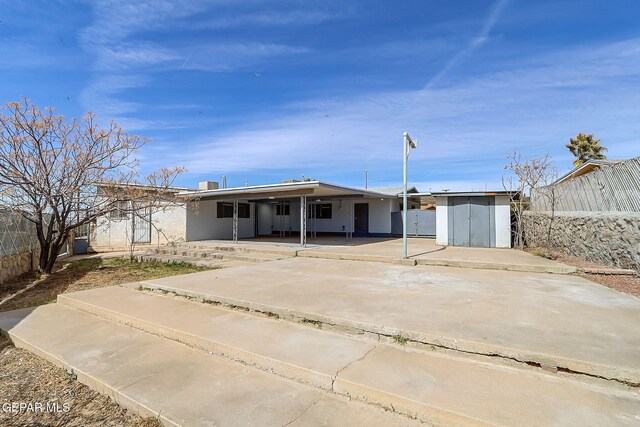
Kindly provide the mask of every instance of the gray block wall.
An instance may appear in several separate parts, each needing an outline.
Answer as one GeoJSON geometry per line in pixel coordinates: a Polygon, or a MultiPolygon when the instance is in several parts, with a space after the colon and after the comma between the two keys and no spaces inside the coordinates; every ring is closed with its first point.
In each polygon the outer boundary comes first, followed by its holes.
{"type": "MultiPolygon", "coordinates": [[[[580,257],[592,261],[623,268],[634,269],[640,271],[640,213],[632,212],[591,212],[577,211],[575,212],[556,212],[553,222],[550,243],[553,248],[560,250],[569,255],[580,257]]],[[[551,216],[549,212],[525,212],[525,230],[528,246],[546,246],[548,224],[551,216]]]]}

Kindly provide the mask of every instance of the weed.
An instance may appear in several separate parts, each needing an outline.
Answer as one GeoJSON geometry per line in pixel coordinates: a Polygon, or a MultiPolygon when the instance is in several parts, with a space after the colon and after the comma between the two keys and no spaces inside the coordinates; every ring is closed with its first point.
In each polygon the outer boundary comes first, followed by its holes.
{"type": "Polygon", "coordinates": [[[76,381],[77,379],[77,375],[73,369],[67,372],[67,373],[70,379],[76,381]]]}
{"type": "Polygon", "coordinates": [[[322,328],[322,322],[317,320],[309,319],[304,318],[298,322],[304,324],[312,325],[320,329],[322,328]]]}
{"type": "Polygon", "coordinates": [[[400,335],[395,335],[391,337],[394,341],[395,342],[398,344],[405,346],[408,340],[404,337],[400,335]]]}

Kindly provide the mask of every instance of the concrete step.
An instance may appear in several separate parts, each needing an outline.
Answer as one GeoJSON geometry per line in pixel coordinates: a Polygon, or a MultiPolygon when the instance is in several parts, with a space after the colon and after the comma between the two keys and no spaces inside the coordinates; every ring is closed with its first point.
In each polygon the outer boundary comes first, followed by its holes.
{"type": "Polygon", "coordinates": [[[249,265],[252,263],[246,261],[230,259],[217,259],[197,257],[191,257],[179,255],[175,255],[152,253],[147,253],[136,256],[141,261],[168,263],[183,263],[198,266],[213,268],[213,269],[218,268],[233,267],[249,265]]]}
{"type": "Polygon", "coordinates": [[[91,388],[109,396],[121,405],[145,416],[158,417],[164,425],[179,426],[244,426],[251,425],[278,426],[343,425],[368,426],[374,425],[405,426],[418,425],[417,421],[368,405],[348,400],[315,388],[293,382],[227,359],[213,356],[205,352],[122,325],[58,304],[0,313],[0,329],[7,333],[16,346],[24,348],[77,375],[77,379],[91,388]]]}
{"type": "Polygon", "coordinates": [[[250,253],[273,254],[291,257],[296,256],[298,250],[293,248],[272,246],[265,246],[245,244],[221,244],[201,243],[195,242],[177,242],[170,245],[177,248],[199,249],[225,253],[233,252],[238,253],[250,253]]]}
{"type": "Polygon", "coordinates": [[[164,256],[176,256],[193,258],[214,259],[232,259],[254,263],[259,262],[265,262],[287,258],[290,256],[278,253],[245,251],[217,251],[213,248],[200,249],[193,247],[182,247],[166,246],[155,248],[151,252],[164,256]]]}
{"type": "Polygon", "coordinates": [[[123,288],[103,288],[59,296],[59,304],[66,306],[226,357],[290,379],[363,401],[382,406],[426,422],[435,423],[512,425],[517,424],[555,425],[576,424],[623,424],[640,419],[640,399],[636,390],[628,391],[622,388],[564,378],[531,369],[518,369],[432,352],[415,351],[374,341],[345,336],[311,327],[230,310],[173,297],[169,298],[123,288]]]}
{"type": "Polygon", "coordinates": [[[466,260],[431,258],[421,258],[419,257],[404,259],[386,255],[378,255],[331,252],[313,249],[298,251],[298,257],[309,258],[352,261],[376,262],[381,263],[397,264],[413,266],[413,265],[434,266],[480,269],[498,270],[524,272],[560,274],[573,274],[578,270],[574,267],[565,265],[558,263],[555,265],[543,265],[480,261],[466,260]]]}
{"type": "Polygon", "coordinates": [[[280,318],[296,321],[305,320],[354,334],[371,334],[382,339],[399,336],[414,345],[426,348],[432,346],[574,373],[636,385],[640,384],[640,360],[637,356],[640,335],[634,326],[640,318],[640,305],[634,297],[625,296],[577,277],[541,274],[431,267],[408,267],[379,263],[353,262],[335,262],[298,258],[224,271],[196,273],[185,280],[181,278],[167,278],[144,281],[144,287],[160,289],[199,300],[212,301],[256,311],[276,313],[280,318]]]}

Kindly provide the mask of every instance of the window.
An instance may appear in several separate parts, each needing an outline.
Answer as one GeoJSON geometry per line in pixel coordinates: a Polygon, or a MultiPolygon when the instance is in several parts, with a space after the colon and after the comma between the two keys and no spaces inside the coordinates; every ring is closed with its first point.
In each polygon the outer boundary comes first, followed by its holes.
{"type": "Polygon", "coordinates": [[[121,220],[129,218],[129,201],[118,201],[114,210],[110,211],[109,218],[113,220],[121,220]]]}
{"type": "Polygon", "coordinates": [[[239,203],[238,206],[238,214],[239,218],[250,218],[250,204],[246,203],[239,203]]]}
{"type": "Polygon", "coordinates": [[[290,204],[286,203],[288,204],[280,204],[276,205],[276,215],[279,216],[289,216],[290,214],[290,204]]]}
{"type": "MultiPolygon", "coordinates": [[[[233,218],[233,203],[221,202],[217,202],[217,218],[233,218]]],[[[238,218],[250,218],[250,204],[246,203],[238,203],[238,218]]]]}
{"type": "Polygon", "coordinates": [[[312,217],[311,209],[315,209],[315,217],[318,219],[332,219],[332,203],[323,203],[321,204],[314,204],[308,213],[308,218],[312,217]]]}

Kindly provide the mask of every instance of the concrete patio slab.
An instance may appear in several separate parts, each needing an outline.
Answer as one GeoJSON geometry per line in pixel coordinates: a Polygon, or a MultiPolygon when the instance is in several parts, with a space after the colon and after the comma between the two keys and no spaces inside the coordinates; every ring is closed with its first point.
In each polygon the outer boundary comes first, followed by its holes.
{"type": "MultiPolygon", "coordinates": [[[[418,265],[433,265],[459,267],[547,273],[567,274],[575,272],[576,268],[514,249],[476,248],[445,246],[437,246],[434,239],[424,238],[413,238],[408,240],[408,258],[418,265]]],[[[380,262],[397,263],[402,254],[402,239],[379,239],[357,238],[352,241],[347,241],[342,244],[331,244],[331,239],[323,244],[300,250],[297,256],[306,257],[380,262]]],[[[401,261],[407,263],[406,259],[401,261]]]]}
{"type": "Polygon", "coordinates": [[[293,258],[247,267],[213,271],[143,282],[146,287],[170,290],[182,294],[288,316],[310,319],[349,329],[392,336],[398,334],[412,340],[462,351],[502,357],[635,384],[640,383],[640,329],[640,300],[574,276],[438,267],[409,267],[379,263],[336,261],[320,259],[293,258]]]}
{"type": "Polygon", "coordinates": [[[237,312],[179,298],[154,295],[144,292],[120,288],[104,288],[60,296],[59,303],[149,332],[228,357],[295,380],[310,383],[360,400],[377,404],[428,422],[511,425],[525,422],[538,425],[566,425],[570,419],[576,424],[626,424],[640,418],[640,399],[637,393],[575,381],[528,368],[518,369],[449,356],[433,352],[409,351],[400,347],[345,336],[270,318],[237,312]]]}
{"type": "Polygon", "coordinates": [[[265,426],[302,425],[345,425],[368,426],[375,425],[408,426],[417,425],[417,421],[370,406],[344,400],[338,397],[302,384],[298,384],[235,362],[212,356],[202,351],[99,318],[71,308],[54,304],[30,309],[25,309],[0,314],[0,329],[6,331],[17,346],[25,348],[76,374],[79,381],[100,392],[109,396],[122,405],[147,416],[158,416],[165,425],[203,426],[208,425],[240,426],[255,425],[265,426]]]}
{"type": "Polygon", "coordinates": [[[224,250],[231,251],[280,254],[284,256],[293,256],[328,259],[393,263],[407,265],[430,265],[532,272],[563,274],[575,273],[577,268],[514,249],[476,248],[445,246],[437,246],[433,238],[408,238],[408,260],[402,260],[402,238],[386,238],[356,237],[351,239],[335,236],[321,236],[312,239],[308,237],[306,249],[299,246],[299,237],[263,237],[252,239],[244,239],[235,244],[225,240],[211,240],[180,243],[180,246],[220,251],[224,250]]]}

